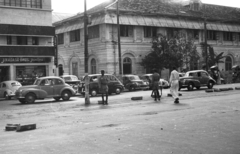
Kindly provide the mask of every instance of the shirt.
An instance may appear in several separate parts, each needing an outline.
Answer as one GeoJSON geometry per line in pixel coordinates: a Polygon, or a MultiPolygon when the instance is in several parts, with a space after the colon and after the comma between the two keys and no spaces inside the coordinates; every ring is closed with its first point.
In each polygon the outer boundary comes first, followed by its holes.
{"type": "Polygon", "coordinates": [[[175,70],[174,69],[171,73],[169,81],[170,81],[170,83],[175,80],[179,80],[179,73],[175,70]]]}

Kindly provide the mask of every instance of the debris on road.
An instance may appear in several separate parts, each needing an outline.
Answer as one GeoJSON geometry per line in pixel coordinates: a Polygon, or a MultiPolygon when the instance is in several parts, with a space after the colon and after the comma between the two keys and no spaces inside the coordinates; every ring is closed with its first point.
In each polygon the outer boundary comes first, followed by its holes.
{"type": "Polygon", "coordinates": [[[20,124],[7,124],[5,128],[6,131],[15,131],[20,124]]]}
{"type": "Polygon", "coordinates": [[[29,124],[25,125],[20,125],[18,126],[16,131],[18,132],[31,130],[36,129],[36,124],[29,124]]]}
{"type": "Polygon", "coordinates": [[[141,96],[139,97],[132,97],[131,100],[142,100],[144,98],[141,96]]]}

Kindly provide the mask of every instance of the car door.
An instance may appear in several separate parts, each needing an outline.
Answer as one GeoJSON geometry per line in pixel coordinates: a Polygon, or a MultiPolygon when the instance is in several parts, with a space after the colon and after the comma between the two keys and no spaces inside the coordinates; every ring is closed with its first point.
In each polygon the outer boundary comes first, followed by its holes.
{"type": "Polygon", "coordinates": [[[53,79],[52,83],[53,85],[53,90],[54,96],[61,96],[61,91],[65,85],[64,84],[62,80],[58,79],[53,79]]]}
{"type": "Polygon", "coordinates": [[[3,91],[2,84],[4,83],[0,83],[0,98],[3,98],[3,91]]]}
{"type": "Polygon", "coordinates": [[[209,84],[208,83],[209,78],[207,73],[205,72],[201,72],[201,84],[205,85],[209,84]]]}
{"type": "Polygon", "coordinates": [[[40,84],[40,89],[44,90],[47,94],[47,97],[52,97],[53,95],[53,91],[54,91],[52,83],[52,79],[43,79],[40,84]]]}

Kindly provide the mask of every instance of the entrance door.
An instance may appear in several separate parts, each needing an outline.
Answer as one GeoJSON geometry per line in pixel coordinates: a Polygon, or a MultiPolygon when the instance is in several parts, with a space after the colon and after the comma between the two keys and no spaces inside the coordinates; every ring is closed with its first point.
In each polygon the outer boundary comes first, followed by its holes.
{"type": "Polygon", "coordinates": [[[10,80],[10,73],[9,75],[10,71],[10,67],[8,66],[0,66],[0,82],[10,80]]]}
{"type": "Polygon", "coordinates": [[[123,74],[132,74],[132,62],[130,58],[129,57],[125,57],[127,58],[124,58],[123,63],[123,74]]]}

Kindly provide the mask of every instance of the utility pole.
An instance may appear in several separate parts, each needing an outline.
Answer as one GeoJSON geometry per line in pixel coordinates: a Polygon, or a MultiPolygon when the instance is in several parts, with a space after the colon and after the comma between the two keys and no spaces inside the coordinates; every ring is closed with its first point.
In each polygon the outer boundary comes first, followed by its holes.
{"type": "Polygon", "coordinates": [[[87,31],[88,19],[86,9],[86,0],[84,0],[84,57],[85,73],[85,105],[89,105],[90,104],[89,91],[89,83],[88,68],[88,29],[87,31]]]}
{"type": "Polygon", "coordinates": [[[120,32],[119,17],[119,0],[117,0],[117,22],[118,36],[118,47],[119,61],[119,75],[122,75],[122,67],[121,52],[121,47],[120,32]]]}
{"type": "Polygon", "coordinates": [[[204,46],[206,57],[205,61],[206,59],[206,71],[208,71],[208,67],[209,69],[208,64],[208,53],[207,49],[208,51],[207,44],[207,25],[206,18],[204,18],[204,35],[205,37],[204,42],[204,46]]]}

